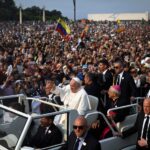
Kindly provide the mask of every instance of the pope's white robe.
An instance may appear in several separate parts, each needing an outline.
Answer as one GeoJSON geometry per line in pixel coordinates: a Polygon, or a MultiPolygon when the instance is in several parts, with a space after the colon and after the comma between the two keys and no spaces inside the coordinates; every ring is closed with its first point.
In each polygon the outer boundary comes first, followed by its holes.
{"type": "Polygon", "coordinates": [[[60,96],[61,100],[64,104],[64,106],[69,107],[67,108],[75,109],[77,110],[79,115],[85,115],[87,112],[88,111],[91,109],[90,102],[88,96],[88,95],[85,90],[81,87],[76,93],[73,93],[70,88],[70,85],[68,85],[66,86],[62,88],[61,88],[57,86],[55,90],[51,92],[53,93],[60,96]]]}

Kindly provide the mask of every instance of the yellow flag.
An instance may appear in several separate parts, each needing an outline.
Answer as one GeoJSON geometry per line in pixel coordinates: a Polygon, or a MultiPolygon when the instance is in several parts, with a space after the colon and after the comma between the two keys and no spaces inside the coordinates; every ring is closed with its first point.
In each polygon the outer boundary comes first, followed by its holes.
{"type": "Polygon", "coordinates": [[[117,19],[117,24],[120,24],[121,23],[120,19],[117,19]]]}
{"type": "Polygon", "coordinates": [[[56,30],[62,34],[62,35],[66,35],[71,33],[70,27],[66,24],[66,22],[59,18],[58,23],[56,29],[56,30]]]}

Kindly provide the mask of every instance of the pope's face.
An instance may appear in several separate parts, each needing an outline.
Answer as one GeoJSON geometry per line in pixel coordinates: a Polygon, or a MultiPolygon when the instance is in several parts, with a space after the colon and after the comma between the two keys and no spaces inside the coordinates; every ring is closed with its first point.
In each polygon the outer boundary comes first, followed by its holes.
{"type": "Polygon", "coordinates": [[[72,79],[70,82],[70,87],[72,92],[75,93],[78,91],[79,87],[78,83],[72,79]]]}

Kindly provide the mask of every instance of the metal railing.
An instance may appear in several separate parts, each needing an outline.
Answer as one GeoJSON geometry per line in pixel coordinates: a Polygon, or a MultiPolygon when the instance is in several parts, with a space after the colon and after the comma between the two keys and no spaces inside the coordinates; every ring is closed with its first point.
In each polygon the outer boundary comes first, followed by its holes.
{"type": "MultiPolygon", "coordinates": [[[[120,110],[132,107],[136,107],[135,112],[136,113],[138,113],[138,104],[136,103],[137,104],[132,104],[119,107],[112,108],[107,111],[107,114],[110,114],[111,111],[120,110]]],[[[120,132],[118,128],[116,123],[113,118],[110,118],[115,127],[118,132],[120,132]]]]}
{"type": "MultiPolygon", "coordinates": [[[[129,104],[131,105],[127,105],[118,107],[112,108],[107,111],[107,114],[111,113],[109,112],[111,111],[123,109],[132,107],[136,106],[137,108],[138,106],[138,104],[129,104]]],[[[136,110],[136,114],[138,112],[138,108],[136,110]]]]}
{"type": "Polygon", "coordinates": [[[49,105],[62,109],[66,109],[66,107],[64,106],[60,106],[62,105],[55,104],[49,101],[40,100],[44,97],[35,98],[31,97],[27,97],[26,99],[29,100],[36,101],[49,105]]]}
{"type": "Polygon", "coordinates": [[[97,112],[92,112],[85,115],[85,117],[88,121],[88,117],[92,115],[98,114],[102,116],[102,117],[105,121],[111,130],[114,136],[116,132],[115,131],[110,123],[106,117],[103,113],[99,112],[95,111],[97,112]]]}
{"type": "Polygon", "coordinates": [[[142,101],[140,100],[144,100],[146,98],[144,97],[135,97],[135,99],[131,101],[131,104],[137,103],[138,104],[142,101]]]}
{"type": "Polygon", "coordinates": [[[0,96],[0,100],[3,105],[2,99],[3,100],[7,99],[8,100],[12,98],[18,98],[18,100],[19,104],[22,100],[23,99],[27,97],[23,94],[18,94],[16,95],[3,96],[0,96]]]}

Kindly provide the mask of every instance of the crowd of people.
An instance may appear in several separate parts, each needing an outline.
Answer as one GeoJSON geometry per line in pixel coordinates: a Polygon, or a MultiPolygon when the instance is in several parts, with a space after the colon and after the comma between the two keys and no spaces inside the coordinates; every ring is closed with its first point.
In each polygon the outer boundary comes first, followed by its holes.
{"type": "MultiPolygon", "coordinates": [[[[83,29],[79,23],[75,25],[69,24],[72,31],[69,39],[67,40],[52,28],[48,28],[47,25],[33,23],[32,25],[28,23],[21,26],[14,23],[1,23],[0,37],[0,69],[1,79],[0,83],[1,87],[1,95],[9,95],[23,93],[29,96],[42,96],[44,93],[44,88],[45,84],[44,80],[48,77],[55,76],[57,85],[61,83],[65,84],[65,80],[70,80],[72,76],[78,75],[82,81],[86,72],[90,72],[97,74],[104,72],[102,71],[100,64],[101,59],[106,59],[109,63],[108,68],[114,76],[113,62],[118,57],[124,61],[124,67],[126,71],[130,73],[133,77],[139,92],[138,91],[138,96],[145,96],[149,86],[146,78],[148,77],[150,64],[149,52],[150,44],[149,37],[149,30],[150,26],[146,24],[142,24],[141,22],[125,22],[126,30],[120,33],[115,32],[115,22],[105,22],[92,22],[86,23],[89,27],[87,32],[81,37],[83,29]],[[16,88],[11,88],[13,86],[16,88]]],[[[111,83],[109,83],[108,87],[102,87],[101,91],[107,90],[111,83]]]]}
{"type": "MultiPolygon", "coordinates": [[[[19,94],[24,94],[29,97],[40,97],[55,94],[60,96],[60,101],[67,107],[74,109],[76,109],[79,115],[85,115],[91,108],[91,107],[88,95],[92,95],[98,98],[99,101],[97,109],[105,114],[109,108],[127,105],[134,101],[136,97],[150,97],[150,24],[139,21],[122,21],[121,23],[105,21],[101,22],[88,21],[85,23],[77,21],[76,24],[68,23],[71,30],[71,34],[64,37],[55,31],[56,23],[52,23],[51,25],[40,23],[25,23],[21,25],[12,22],[8,23],[0,23],[1,28],[0,33],[0,96],[5,96],[19,94]],[[124,30],[117,30],[123,25],[124,30]]],[[[97,128],[100,118],[92,124],[93,128],[97,128]]],[[[117,114],[109,114],[109,117],[113,117],[118,118],[117,114]]]]}

